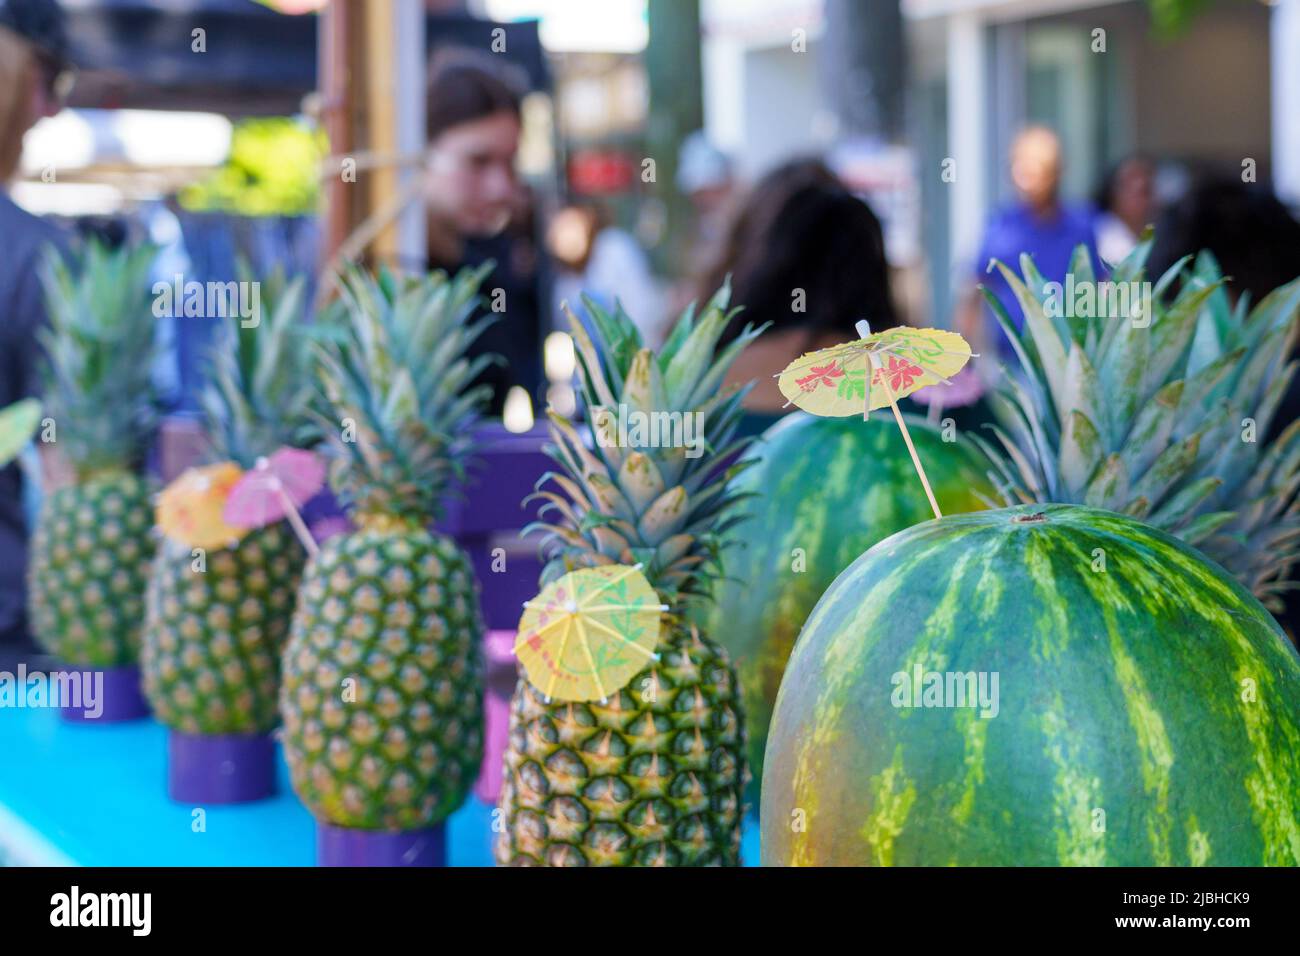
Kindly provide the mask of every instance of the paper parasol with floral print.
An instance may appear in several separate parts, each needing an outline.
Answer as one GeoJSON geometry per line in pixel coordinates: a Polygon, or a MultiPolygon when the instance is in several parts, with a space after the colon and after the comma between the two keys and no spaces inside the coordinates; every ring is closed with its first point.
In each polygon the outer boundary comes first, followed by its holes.
{"type": "Polygon", "coordinates": [[[235,462],[222,462],[215,464],[187,469],[159,494],[155,514],[158,527],[166,537],[191,548],[226,548],[237,544],[245,535],[248,529],[229,524],[222,516],[231,490],[244,474],[235,462]]]}
{"type": "Polygon", "coordinates": [[[861,413],[865,420],[870,410],[891,407],[936,518],[942,516],[896,400],[929,385],[946,384],[973,357],[969,344],[957,333],[943,330],[897,327],[873,334],[865,321],[856,323],[860,339],[802,355],[777,375],[778,386],[788,402],[815,415],[841,417],[861,413]]]}
{"type": "Polygon", "coordinates": [[[640,570],[640,566],[613,564],[582,569],[565,574],[524,605],[514,649],[530,683],[549,700],[584,701],[597,700],[604,703],[650,663],[659,659],[655,649],[660,637],[661,613],[668,610],[640,570]]]}
{"type": "Polygon", "coordinates": [[[6,466],[17,457],[32,438],[40,424],[41,414],[41,403],[35,399],[25,399],[8,406],[0,411],[0,467],[6,466]]]}
{"type": "Polygon", "coordinates": [[[314,556],[319,548],[298,510],[323,488],[326,476],[326,466],[319,456],[309,451],[286,447],[278,450],[269,457],[259,458],[253,468],[244,474],[231,490],[223,512],[224,519],[230,524],[249,529],[259,528],[286,518],[308,553],[314,556]]]}

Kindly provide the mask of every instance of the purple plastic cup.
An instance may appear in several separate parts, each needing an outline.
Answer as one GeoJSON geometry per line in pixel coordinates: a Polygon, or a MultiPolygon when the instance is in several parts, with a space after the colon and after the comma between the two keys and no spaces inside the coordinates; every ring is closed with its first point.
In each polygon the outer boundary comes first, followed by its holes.
{"type": "Polygon", "coordinates": [[[488,630],[483,639],[487,676],[484,700],[484,754],[473,792],[485,803],[496,806],[503,781],[503,760],[509,741],[510,702],[517,680],[517,666],[514,651],[516,632],[512,630],[488,630]]]}
{"type": "Polygon", "coordinates": [[[275,775],[275,745],[271,736],[264,734],[238,734],[216,735],[191,734],[172,729],[168,736],[168,794],[173,801],[189,804],[227,804],[249,802],[271,797],[276,792],[275,775]]]}
{"type": "Polygon", "coordinates": [[[51,685],[58,684],[61,692],[60,715],[65,721],[77,723],[115,722],[149,717],[150,709],[141,689],[141,673],[137,664],[117,667],[93,668],[74,666],[61,666],[49,671],[51,685]],[[91,694],[81,694],[82,689],[94,688],[91,694]],[[77,690],[71,691],[72,685],[76,685],[77,690]]]}
{"type": "Polygon", "coordinates": [[[361,830],[317,822],[317,865],[323,867],[446,867],[446,827],[444,823],[427,829],[394,832],[361,830]]]}

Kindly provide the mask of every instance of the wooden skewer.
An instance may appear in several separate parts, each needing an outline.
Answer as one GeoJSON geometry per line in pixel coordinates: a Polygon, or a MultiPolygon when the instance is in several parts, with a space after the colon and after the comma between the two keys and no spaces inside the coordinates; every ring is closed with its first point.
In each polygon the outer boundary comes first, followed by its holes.
{"type": "Polygon", "coordinates": [[[627,649],[634,650],[645,657],[657,661],[661,659],[659,654],[642,646],[624,635],[595,619],[586,619],[585,626],[602,632],[621,641],[627,649]]]}
{"type": "MultiPolygon", "coordinates": [[[[881,382],[888,398],[896,421],[901,431],[916,471],[920,479],[936,519],[943,517],[904,420],[898,407],[894,393],[885,376],[881,375],[881,382]]],[[[878,371],[882,368],[877,355],[873,352],[869,355],[873,372],[878,371]]],[[[870,390],[868,385],[868,396],[870,390]]]]}
{"type": "Polygon", "coordinates": [[[314,538],[307,527],[294,503],[282,487],[277,487],[277,492],[286,510],[286,516],[292,528],[307,552],[313,559],[319,554],[319,548],[314,538]]]}
{"type": "Polygon", "coordinates": [[[600,695],[600,701],[602,705],[607,703],[608,695],[604,687],[587,639],[582,617],[574,617],[574,623],[578,633],[579,641],[591,671],[593,680],[600,695]]]}
{"type": "MultiPolygon", "coordinates": [[[[569,638],[570,630],[575,620],[570,616],[564,617],[565,630],[561,637],[561,643],[556,659],[557,662],[562,662],[566,651],[569,638]]],[[[546,701],[549,705],[553,697],[553,692],[557,677],[557,672],[552,669],[545,694],[546,701]]]]}

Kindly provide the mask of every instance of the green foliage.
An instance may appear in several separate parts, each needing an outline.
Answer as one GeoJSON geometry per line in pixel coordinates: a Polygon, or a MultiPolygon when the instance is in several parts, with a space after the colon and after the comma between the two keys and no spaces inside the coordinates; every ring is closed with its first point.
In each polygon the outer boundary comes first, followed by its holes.
{"type": "Polygon", "coordinates": [[[536,496],[546,501],[538,516],[555,515],[530,527],[543,532],[542,547],[549,559],[542,578],[546,583],[575,568],[611,563],[642,564],[648,579],[668,603],[707,600],[713,580],[721,574],[717,558],[730,530],[741,520],[735,510],[742,497],[730,482],[747,464],[721,468],[718,463],[742,452],[751,440],[736,437],[745,389],[723,389],[724,376],[738,355],[762,331],[748,327],[733,341],[719,348],[720,337],[737,310],[728,309],[730,286],[722,286],[697,317],[694,304],[686,310],[657,354],[645,346],[635,323],[618,307],[611,313],[585,298],[586,325],[570,314],[587,417],[585,439],[575,425],[552,412],[550,454],[564,473],[544,475],[536,496]],[[679,445],[619,445],[624,415],[633,421],[676,416],[700,423],[698,455],[679,445]],[[560,490],[541,490],[550,481],[560,490]]]}
{"type": "MultiPolygon", "coordinates": [[[[1244,297],[1231,305],[1218,264],[1208,253],[1178,263],[1151,285],[1144,270],[1152,241],[1149,231],[1135,251],[1111,270],[1109,283],[1150,290],[1150,314],[1144,311],[1143,295],[1127,295],[1129,313],[1090,318],[1065,316],[1029,255],[1021,255],[1021,276],[997,262],[1025,315],[1023,331],[1017,331],[996,298],[984,291],[1022,365],[991,398],[1004,427],[992,430],[1002,449],[989,448],[1007,503],[1053,502],[1081,504],[1127,514],[1181,537],[1232,571],[1268,605],[1275,608],[1300,554],[1300,423],[1293,423],[1268,447],[1263,442],[1298,365],[1286,357],[1300,307],[1300,278],[1278,289],[1253,306],[1244,297]]],[[[1071,269],[1075,287],[1096,287],[1087,256],[1077,252],[1071,269]]]]}
{"type": "Polygon", "coordinates": [[[489,265],[449,277],[442,271],[402,281],[384,272],[377,279],[356,268],[346,274],[342,283],[342,303],[347,312],[342,336],[322,335],[313,348],[319,363],[320,401],[328,411],[318,416],[336,458],[331,482],[342,500],[364,515],[392,515],[421,522],[434,514],[448,486],[463,477],[463,463],[472,448],[472,433],[490,396],[489,386],[472,384],[495,356],[468,357],[468,350],[494,318],[471,321],[489,265]]]}
{"type": "Polygon", "coordinates": [[[108,469],[140,468],[157,423],[158,399],[152,376],[157,353],[156,332],[148,274],[158,249],[150,244],[129,245],[113,250],[92,238],[64,255],[51,250],[42,273],[49,323],[38,335],[45,354],[44,399],[46,414],[55,420],[57,446],[81,475],[108,469]]]}
{"type": "Polygon", "coordinates": [[[1208,6],[1209,0],[1147,0],[1154,31],[1159,37],[1171,39],[1185,31],[1193,20],[1208,6]]]}
{"type": "Polygon", "coordinates": [[[308,215],[317,211],[318,193],[317,169],[327,150],[323,136],[290,117],[244,119],[236,124],[232,137],[231,152],[226,164],[201,181],[180,191],[180,204],[189,211],[220,211],[249,216],[308,215]]]}
{"type": "Polygon", "coordinates": [[[241,315],[232,315],[218,328],[209,356],[209,383],[200,397],[217,460],[233,460],[244,468],[251,468],[259,457],[269,455],[281,446],[310,447],[320,435],[307,413],[312,396],[309,341],[304,304],[304,276],[288,281],[280,268],[259,281],[245,262],[238,263],[238,279],[247,288],[257,282],[260,309],[256,324],[246,324],[241,315]]]}

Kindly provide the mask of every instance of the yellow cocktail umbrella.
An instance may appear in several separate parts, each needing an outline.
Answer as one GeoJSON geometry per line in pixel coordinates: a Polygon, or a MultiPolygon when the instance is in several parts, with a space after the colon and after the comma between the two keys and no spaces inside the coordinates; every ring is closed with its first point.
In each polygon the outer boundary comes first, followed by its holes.
{"type": "Polygon", "coordinates": [[[566,574],[524,605],[514,650],[531,684],[547,698],[572,701],[607,700],[650,663],[659,659],[655,650],[660,634],[661,614],[668,609],[641,572],[640,567],[614,564],[582,569],[566,574]]]}
{"type": "Polygon", "coordinates": [[[778,386],[788,402],[815,415],[838,417],[861,413],[866,420],[870,410],[891,407],[936,518],[942,516],[896,400],[931,384],[945,384],[973,357],[969,344],[957,333],[943,330],[894,327],[873,335],[866,321],[856,323],[860,339],[805,354],[777,374],[778,386]]]}

